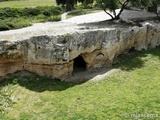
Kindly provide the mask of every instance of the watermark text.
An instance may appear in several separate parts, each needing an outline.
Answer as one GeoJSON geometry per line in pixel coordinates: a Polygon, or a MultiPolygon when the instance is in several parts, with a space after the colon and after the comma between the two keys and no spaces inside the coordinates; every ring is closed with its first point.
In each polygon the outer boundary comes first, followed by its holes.
{"type": "Polygon", "coordinates": [[[158,114],[130,114],[126,113],[125,116],[127,118],[158,118],[159,117],[158,114]]]}

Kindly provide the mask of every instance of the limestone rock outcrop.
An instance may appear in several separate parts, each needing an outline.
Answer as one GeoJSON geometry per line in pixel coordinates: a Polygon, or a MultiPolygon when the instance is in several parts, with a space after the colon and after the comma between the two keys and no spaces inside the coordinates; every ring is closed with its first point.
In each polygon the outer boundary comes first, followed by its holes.
{"type": "Polygon", "coordinates": [[[120,25],[91,25],[78,25],[63,23],[52,23],[38,24],[34,26],[17,30],[7,31],[0,32],[0,76],[3,76],[9,73],[13,73],[20,70],[25,70],[33,72],[43,76],[51,76],[51,77],[65,80],[65,78],[71,77],[74,70],[74,61],[79,55],[83,58],[86,63],[86,69],[98,68],[99,67],[111,65],[113,61],[116,57],[124,52],[129,51],[132,47],[136,50],[140,50],[144,49],[153,48],[160,45],[160,27],[159,23],[150,21],[148,22],[141,23],[142,26],[120,25]]]}

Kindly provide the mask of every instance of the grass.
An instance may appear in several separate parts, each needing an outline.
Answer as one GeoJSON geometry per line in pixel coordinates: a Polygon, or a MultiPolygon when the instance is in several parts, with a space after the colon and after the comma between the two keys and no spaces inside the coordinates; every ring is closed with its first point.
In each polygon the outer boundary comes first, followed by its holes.
{"type": "MultiPolygon", "coordinates": [[[[0,31],[15,29],[17,29],[25,27],[30,26],[35,23],[44,22],[60,21],[61,19],[61,15],[65,10],[65,8],[64,7],[56,6],[56,1],[54,0],[15,0],[11,1],[6,1],[0,2],[0,20],[1,18],[0,25],[0,31]]],[[[79,15],[91,13],[95,12],[99,12],[96,10],[81,10],[83,11],[73,13],[68,16],[69,17],[73,17],[79,15]]],[[[92,8],[92,6],[91,5],[87,6],[80,4],[79,4],[75,6],[75,9],[92,8]]]]}
{"type": "Polygon", "coordinates": [[[14,75],[4,80],[0,80],[0,87],[4,87],[12,85],[14,88],[14,92],[12,95],[15,99],[12,110],[6,110],[5,113],[0,115],[0,119],[5,120],[70,120],[126,120],[131,119],[148,120],[152,119],[159,120],[158,115],[160,115],[160,77],[160,46],[155,49],[149,50],[148,51],[134,52],[127,55],[122,55],[118,58],[112,68],[118,69],[118,70],[104,79],[97,81],[87,81],[84,83],[65,83],[67,82],[53,80],[49,78],[44,77],[40,77],[36,75],[22,77],[14,75]],[[138,117],[138,114],[152,114],[152,116],[147,118],[142,118],[138,117]],[[137,114],[137,116],[133,116],[132,114],[137,114]]]}
{"type": "Polygon", "coordinates": [[[25,27],[30,26],[35,23],[41,22],[56,21],[60,21],[61,17],[61,14],[64,12],[62,7],[56,7],[56,3],[55,0],[15,0],[13,1],[6,1],[0,2],[0,20],[1,18],[0,25],[0,31],[13,29],[17,29],[25,27]]]}
{"type": "Polygon", "coordinates": [[[16,1],[8,1],[0,2],[0,8],[10,7],[13,8],[25,8],[29,7],[44,6],[55,6],[56,5],[56,1],[54,0],[18,0],[16,1]]]}
{"type": "Polygon", "coordinates": [[[59,7],[51,6],[38,6],[34,8],[0,8],[0,17],[1,21],[0,22],[0,31],[6,30],[15,29],[26,27],[32,25],[34,23],[42,22],[55,21],[59,21],[61,18],[61,14],[63,13],[63,9],[59,7]]]}

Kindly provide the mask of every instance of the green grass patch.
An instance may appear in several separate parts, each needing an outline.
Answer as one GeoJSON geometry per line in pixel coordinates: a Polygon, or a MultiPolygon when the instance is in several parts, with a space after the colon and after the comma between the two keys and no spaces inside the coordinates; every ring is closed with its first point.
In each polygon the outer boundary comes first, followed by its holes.
{"type": "MultiPolygon", "coordinates": [[[[31,26],[33,23],[53,21],[60,21],[61,17],[61,14],[65,11],[65,7],[58,7],[60,6],[55,7],[56,5],[56,1],[54,0],[10,0],[6,1],[1,1],[0,4],[0,20],[1,18],[0,25],[0,31],[7,30],[22,28],[24,27],[31,26]]],[[[68,18],[73,17],[79,15],[91,13],[95,12],[99,12],[95,10],[81,10],[83,11],[73,13],[68,16],[68,18]]],[[[76,6],[75,4],[75,9],[80,9],[93,8],[93,5],[89,5],[77,4],[76,6]]]]}
{"type": "Polygon", "coordinates": [[[34,23],[40,22],[55,21],[59,21],[61,19],[61,15],[63,11],[60,7],[50,6],[38,6],[34,8],[0,8],[0,20],[1,18],[0,25],[0,30],[6,30],[22,28],[28,26],[32,25],[34,23]]]}
{"type": "Polygon", "coordinates": [[[13,8],[25,8],[28,7],[26,8],[30,7],[43,6],[55,6],[56,4],[55,0],[16,0],[12,1],[6,1],[0,2],[0,8],[10,7],[13,8]]]}
{"type": "Polygon", "coordinates": [[[0,31],[7,30],[16,29],[26,27],[32,25],[31,20],[30,22],[28,18],[24,18],[22,17],[18,19],[14,18],[10,18],[0,21],[0,31]]]}
{"type": "Polygon", "coordinates": [[[11,110],[12,109],[14,102],[14,97],[12,97],[12,94],[14,90],[14,88],[12,84],[11,85],[9,84],[7,85],[6,85],[2,87],[0,87],[0,114],[4,114],[6,112],[4,111],[11,110]]]}
{"type": "Polygon", "coordinates": [[[109,120],[126,120],[130,119],[149,120],[151,119],[158,120],[160,119],[156,116],[160,114],[160,75],[160,46],[155,49],[149,50],[148,51],[134,52],[127,55],[121,55],[117,60],[113,66],[113,68],[118,69],[117,71],[111,74],[103,80],[95,81],[87,81],[84,83],[74,84],[76,83],[68,83],[61,81],[57,81],[46,77],[42,77],[35,75],[30,76],[26,77],[13,75],[9,78],[0,81],[0,87],[3,88],[9,85],[15,86],[12,95],[15,99],[16,104],[13,103],[12,110],[6,110],[6,112],[0,115],[0,119],[9,120],[39,120],[43,119],[48,120],[109,120]],[[138,114],[153,114],[156,115],[152,118],[138,118],[138,114]],[[137,118],[135,118],[130,114],[137,114],[137,118]],[[130,117],[126,117],[127,114],[130,117]]]}

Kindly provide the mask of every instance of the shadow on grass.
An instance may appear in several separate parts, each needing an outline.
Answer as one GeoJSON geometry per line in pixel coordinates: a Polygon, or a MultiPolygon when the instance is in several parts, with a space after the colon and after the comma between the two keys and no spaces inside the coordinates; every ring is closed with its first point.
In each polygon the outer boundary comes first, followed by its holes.
{"type": "MultiPolygon", "coordinates": [[[[23,87],[32,91],[38,92],[51,91],[62,91],[74,86],[78,84],[76,83],[71,83],[58,80],[53,79],[48,77],[42,77],[38,75],[24,71],[22,71],[28,74],[26,75],[23,74],[25,73],[19,72],[15,73],[10,75],[6,78],[1,79],[0,82],[0,87],[7,86],[5,85],[12,84],[18,84],[23,87]]],[[[81,84],[80,82],[79,84],[81,84]]]]}
{"type": "Polygon", "coordinates": [[[133,51],[126,54],[119,55],[119,56],[115,61],[113,65],[114,68],[121,68],[122,70],[131,71],[129,70],[134,70],[136,68],[140,68],[144,66],[144,62],[145,62],[142,58],[146,57],[149,54],[156,56],[158,56],[159,60],[160,58],[160,46],[159,46],[154,49],[145,50],[139,51],[133,51]]]}

